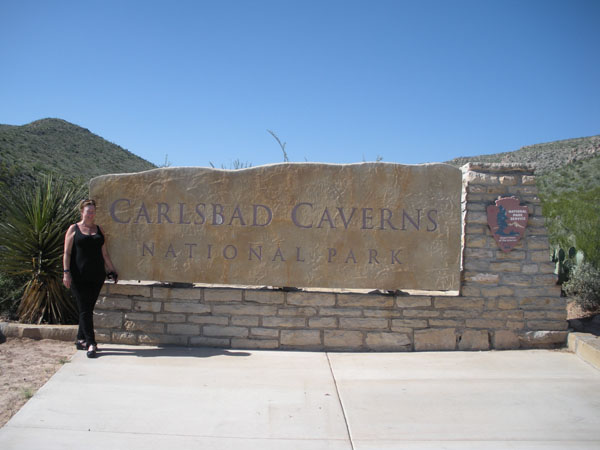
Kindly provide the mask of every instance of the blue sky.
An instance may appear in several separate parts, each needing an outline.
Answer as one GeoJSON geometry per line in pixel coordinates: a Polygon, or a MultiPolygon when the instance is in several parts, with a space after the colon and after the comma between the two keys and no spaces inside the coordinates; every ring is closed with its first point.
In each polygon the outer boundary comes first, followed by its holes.
{"type": "Polygon", "coordinates": [[[454,157],[508,151],[536,143],[600,134],[600,0],[530,1],[376,1],[249,1],[233,0],[211,1],[50,1],[4,0],[0,1],[0,124],[22,125],[45,117],[61,118],[81,126],[154,163],[164,164],[166,154],[172,166],[227,166],[237,159],[257,165],[282,161],[282,152],[267,128],[286,142],[289,160],[345,163],[376,160],[411,164],[449,160],[454,157]]]}

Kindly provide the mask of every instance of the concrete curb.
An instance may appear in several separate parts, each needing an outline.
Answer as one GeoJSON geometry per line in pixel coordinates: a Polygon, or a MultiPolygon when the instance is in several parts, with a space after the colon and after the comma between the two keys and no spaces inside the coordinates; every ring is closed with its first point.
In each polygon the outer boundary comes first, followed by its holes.
{"type": "Polygon", "coordinates": [[[78,326],[76,325],[46,325],[24,324],[8,322],[0,322],[0,341],[2,340],[2,336],[9,337],[23,338],[40,339],[50,339],[64,341],[75,341],[77,336],[78,326]]]}
{"type": "Polygon", "coordinates": [[[587,333],[569,333],[568,340],[568,346],[569,350],[588,363],[600,370],[600,337],[587,333]]]}

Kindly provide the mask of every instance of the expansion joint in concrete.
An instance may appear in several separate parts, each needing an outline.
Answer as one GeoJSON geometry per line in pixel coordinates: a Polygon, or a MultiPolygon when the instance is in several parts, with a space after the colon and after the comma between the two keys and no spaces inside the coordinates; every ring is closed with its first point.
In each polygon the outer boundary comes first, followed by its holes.
{"type": "Polygon", "coordinates": [[[352,450],[355,450],[351,432],[346,412],[341,396],[338,386],[334,371],[329,356],[329,352],[325,352],[327,359],[328,365],[332,378],[336,391],[336,395],[342,412],[347,433],[349,442],[352,450]]]}

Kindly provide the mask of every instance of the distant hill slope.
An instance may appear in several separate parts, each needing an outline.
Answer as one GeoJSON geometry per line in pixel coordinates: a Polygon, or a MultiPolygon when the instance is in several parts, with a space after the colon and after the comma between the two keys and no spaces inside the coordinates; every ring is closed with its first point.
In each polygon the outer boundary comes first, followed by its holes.
{"type": "Polygon", "coordinates": [[[40,173],[55,173],[67,178],[88,180],[101,174],[135,172],[152,169],[156,166],[117,145],[113,144],[83,128],[60,119],[42,119],[23,126],[0,125],[0,180],[5,182],[8,186],[30,179],[40,173]]]}
{"type": "Polygon", "coordinates": [[[446,163],[459,167],[469,162],[510,163],[515,163],[528,164],[534,166],[536,170],[536,174],[540,175],[565,166],[571,163],[587,159],[596,155],[600,155],[600,135],[595,136],[564,140],[527,146],[515,151],[468,157],[458,157],[446,163]]]}
{"type": "Polygon", "coordinates": [[[542,200],[565,193],[572,193],[584,191],[590,191],[600,187],[600,153],[597,153],[595,156],[581,160],[576,161],[554,170],[548,171],[536,177],[537,185],[539,189],[542,200]]]}
{"type": "Polygon", "coordinates": [[[593,190],[600,187],[600,135],[545,143],[523,147],[517,151],[469,157],[458,157],[447,163],[459,167],[469,162],[510,163],[530,164],[535,168],[536,180],[542,202],[567,192],[573,193],[593,190]]]}

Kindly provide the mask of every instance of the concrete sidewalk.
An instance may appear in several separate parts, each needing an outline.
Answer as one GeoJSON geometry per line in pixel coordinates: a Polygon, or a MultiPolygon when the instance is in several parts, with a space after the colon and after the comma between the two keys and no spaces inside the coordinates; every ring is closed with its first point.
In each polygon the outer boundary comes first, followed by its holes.
{"type": "Polygon", "coordinates": [[[0,449],[127,449],[168,448],[179,449],[289,449],[298,450],[329,449],[549,449],[600,449],[600,371],[570,352],[538,350],[529,351],[421,353],[323,353],[143,347],[106,345],[97,360],[89,360],[79,351],[0,431],[0,449]]]}

